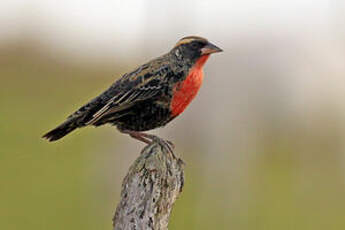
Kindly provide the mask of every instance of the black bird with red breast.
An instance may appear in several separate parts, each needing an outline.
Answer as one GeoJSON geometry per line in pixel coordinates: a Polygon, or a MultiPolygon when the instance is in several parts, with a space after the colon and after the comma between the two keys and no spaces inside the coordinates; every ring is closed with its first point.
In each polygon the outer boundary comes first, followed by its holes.
{"type": "Polygon", "coordinates": [[[204,38],[196,36],[190,36],[180,39],[174,47],[167,53],[142,65],[133,71],[125,74],[111,85],[108,89],[95,98],[90,101],[68,117],[66,121],[43,136],[50,141],[56,141],[76,129],[90,125],[99,126],[106,124],[110,124],[116,126],[118,130],[146,143],[150,143],[155,136],[142,132],[144,131],[151,130],[165,125],[183,112],[198,92],[203,80],[203,67],[211,53],[221,52],[222,50],[204,38]]]}

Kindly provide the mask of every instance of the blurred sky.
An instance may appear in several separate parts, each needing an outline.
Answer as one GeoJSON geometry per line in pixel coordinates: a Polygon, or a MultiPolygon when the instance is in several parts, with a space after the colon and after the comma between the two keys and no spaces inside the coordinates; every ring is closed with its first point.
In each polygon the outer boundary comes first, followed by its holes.
{"type": "MultiPolygon", "coordinates": [[[[0,27],[1,31],[0,40],[6,40],[16,38],[26,32],[38,32],[42,41],[48,45],[58,45],[66,48],[72,53],[83,55],[97,51],[108,53],[113,51],[133,54],[138,50],[142,50],[142,45],[139,41],[148,39],[154,42],[159,42],[158,47],[163,49],[166,45],[160,39],[170,37],[172,43],[178,38],[185,35],[197,33],[215,39],[223,38],[225,37],[235,39],[239,32],[262,32],[266,29],[273,28],[279,33],[300,30],[337,31],[345,29],[336,28],[336,23],[344,19],[344,3],[340,0],[304,0],[276,1],[272,0],[254,1],[247,0],[237,1],[225,1],[219,0],[211,1],[203,0],[197,1],[189,0],[161,1],[157,0],[145,1],[110,1],[72,0],[68,1],[22,0],[3,0],[0,4],[0,27]],[[117,41],[122,41],[119,45],[117,41]]],[[[320,36],[328,36],[324,34],[320,36]]]]}

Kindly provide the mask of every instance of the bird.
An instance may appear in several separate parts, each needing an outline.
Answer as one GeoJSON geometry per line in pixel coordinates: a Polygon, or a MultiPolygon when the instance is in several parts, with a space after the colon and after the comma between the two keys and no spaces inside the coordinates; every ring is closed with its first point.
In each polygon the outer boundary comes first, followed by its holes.
{"type": "Polygon", "coordinates": [[[60,139],[76,129],[88,126],[94,126],[96,127],[108,124],[115,126],[120,132],[128,135],[138,140],[148,144],[155,140],[157,136],[144,132],[160,127],[164,126],[182,113],[194,98],[198,92],[203,82],[203,67],[211,54],[224,51],[210,42],[205,38],[197,36],[188,36],[180,39],[170,51],[140,66],[133,71],[125,74],[117,80],[107,89],[102,93],[81,107],[67,118],[64,122],[52,130],[42,136],[49,141],[55,141],[60,139]]]}

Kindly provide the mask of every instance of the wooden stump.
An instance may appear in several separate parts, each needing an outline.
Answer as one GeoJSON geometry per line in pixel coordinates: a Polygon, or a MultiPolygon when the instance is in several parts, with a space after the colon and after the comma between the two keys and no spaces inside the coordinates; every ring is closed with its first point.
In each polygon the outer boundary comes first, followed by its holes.
{"type": "Polygon", "coordinates": [[[176,199],[181,192],[184,182],[183,161],[177,157],[174,153],[167,148],[167,144],[161,140],[157,139],[143,149],[140,155],[130,168],[122,184],[121,200],[117,206],[113,221],[114,230],[167,230],[170,213],[176,199]]]}

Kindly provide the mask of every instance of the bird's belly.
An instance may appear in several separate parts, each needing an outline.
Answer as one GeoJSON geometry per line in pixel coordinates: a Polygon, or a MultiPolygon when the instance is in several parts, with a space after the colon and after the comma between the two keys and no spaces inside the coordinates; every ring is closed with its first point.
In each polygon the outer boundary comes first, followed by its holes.
{"type": "Polygon", "coordinates": [[[183,112],[189,104],[194,98],[199,90],[202,84],[203,78],[203,72],[201,68],[194,68],[196,69],[192,69],[184,81],[176,84],[173,90],[173,95],[172,100],[170,104],[170,108],[172,116],[176,117],[177,116],[183,112]]]}
{"type": "Polygon", "coordinates": [[[120,130],[145,131],[150,130],[159,127],[163,126],[168,123],[171,119],[169,107],[155,102],[150,101],[146,101],[138,104],[131,108],[131,113],[127,115],[116,120],[114,123],[120,130]]]}

